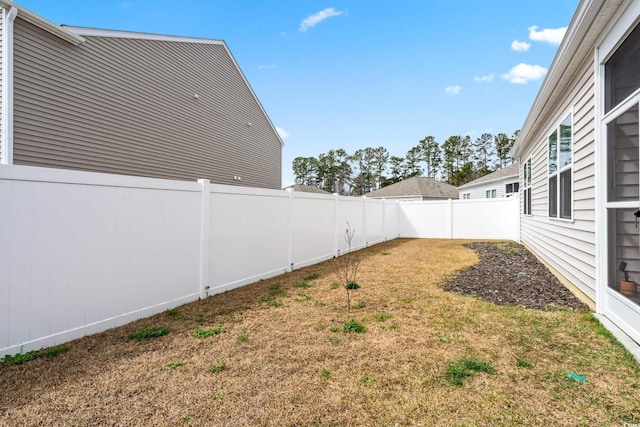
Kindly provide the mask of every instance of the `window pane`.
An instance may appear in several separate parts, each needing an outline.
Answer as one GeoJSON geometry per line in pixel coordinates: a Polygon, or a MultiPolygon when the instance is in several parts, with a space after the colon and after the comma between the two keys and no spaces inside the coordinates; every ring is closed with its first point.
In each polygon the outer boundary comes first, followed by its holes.
{"type": "Polygon", "coordinates": [[[513,185],[512,183],[510,184],[506,184],[505,191],[507,193],[512,193],[513,191],[513,185]]]}
{"type": "Polygon", "coordinates": [[[560,174],[560,217],[564,219],[571,219],[571,214],[572,208],[571,204],[572,198],[571,187],[572,189],[571,174],[571,169],[565,171],[560,174]]]}
{"type": "Polygon", "coordinates": [[[525,186],[529,187],[531,184],[531,159],[529,159],[525,165],[526,176],[525,185],[525,186]]]}
{"type": "Polygon", "coordinates": [[[607,187],[608,201],[636,201],[640,198],[639,183],[640,166],[639,157],[639,141],[638,104],[623,113],[614,121],[607,126],[607,148],[608,182],[607,187]]]}
{"type": "Polygon", "coordinates": [[[532,211],[531,202],[532,204],[531,193],[531,188],[527,188],[529,189],[525,190],[525,207],[526,205],[525,212],[526,214],[531,215],[532,211]]]}
{"type": "Polygon", "coordinates": [[[548,185],[548,195],[549,201],[548,199],[549,215],[551,217],[557,217],[557,175],[556,175],[549,178],[548,185]]]}
{"type": "Polygon", "coordinates": [[[559,168],[562,168],[571,164],[572,160],[572,133],[571,114],[560,124],[560,157],[559,168]]]}
{"type": "Polygon", "coordinates": [[[518,192],[519,190],[519,182],[515,182],[517,183],[514,183],[514,188],[513,192],[518,192]]]}
{"type": "Polygon", "coordinates": [[[608,112],[640,87],[640,26],[637,26],[611,57],[605,65],[605,111],[608,112]]]}
{"type": "Polygon", "coordinates": [[[548,173],[551,174],[557,172],[557,158],[558,154],[557,141],[557,131],[554,131],[549,137],[548,145],[549,165],[548,173]]]}

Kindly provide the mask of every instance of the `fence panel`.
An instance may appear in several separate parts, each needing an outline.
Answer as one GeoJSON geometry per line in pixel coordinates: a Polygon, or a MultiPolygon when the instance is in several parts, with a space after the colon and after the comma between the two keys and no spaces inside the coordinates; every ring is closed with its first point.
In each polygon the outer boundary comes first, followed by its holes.
{"type": "Polygon", "coordinates": [[[450,238],[450,202],[446,200],[439,200],[435,201],[399,202],[398,225],[398,232],[400,237],[419,238],[450,238]]]}
{"type": "Polygon", "coordinates": [[[345,231],[347,228],[347,223],[354,234],[352,241],[352,250],[360,249],[365,247],[363,200],[362,198],[356,198],[344,196],[338,196],[338,202],[337,223],[335,233],[337,241],[337,248],[340,253],[344,253],[349,248],[345,239],[345,231]]]}
{"type": "Polygon", "coordinates": [[[470,239],[506,239],[519,240],[519,228],[518,224],[519,202],[518,198],[510,197],[511,198],[457,200],[452,202],[452,220],[453,228],[452,237],[470,239]]]}
{"type": "Polygon", "coordinates": [[[198,297],[199,227],[199,193],[197,184],[104,175],[59,170],[54,173],[40,168],[2,167],[0,171],[0,220],[2,237],[0,241],[0,296],[0,310],[4,315],[0,329],[0,354],[20,351],[23,345],[35,348],[62,342],[93,332],[122,324],[198,297]]]}
{"type": "Polygon", "coordinates": [[[337,201],[335,196],[309,193],[293,192],[293,241],[292,248],[294,268],[299,268],[332,258],[335,254],[336,207],[337,201]]]}
{"type": "Polygon", "coordinates": [[[280,274],[284,273],[288,267],[289,223],[289,197],[287,192],[220,185],[211,185],[210,210],[210,255],[209,260],[210,294],[220,292],[280,274]]]}
{"type": "Polygon", "coordinates": [[[386,220],[385,215],[385,207],[386,203],[384,200],[372,199],[365,199],[365,220],[366,242],[367,246],[378,244],[386,240],[386,235],[385,224],[386,220]]]}

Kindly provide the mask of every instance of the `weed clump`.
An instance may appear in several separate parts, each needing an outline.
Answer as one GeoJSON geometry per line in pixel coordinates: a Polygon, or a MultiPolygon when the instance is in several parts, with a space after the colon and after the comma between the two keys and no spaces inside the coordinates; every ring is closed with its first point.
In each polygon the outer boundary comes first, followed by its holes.
{"type": "Polygon", "coordinates": [[[446,372],[446,376],[451,384],[458,386],[464,385],[464,380],[474,375],[476,372],[495,373],[495,369],[486,361],[469,358],[463,358],[449,366],[446,372]]]}
{"type": "Polygon", "coordinates": [[[343,328],[343,332],[348,333],[363,333],[366,331],[366,327],[354,319],[350,319],[350,320],[346,322],[343,328]]]}
{"type": "Polygon", "coordinates": [[[142,329],[132,333],[128,336],[130,340],[136,341],[140,341],[167,335],[170,331],[169,327],[151,328],[145,325],[142,329]]]}
{"type": "Polygon", "coordinates": [[[7,355],[0,359],[0,366],[7,366],[21,364],[38,358],[45,357],[53,357],[57,355],[68,351],[69,349],[67,346],[63,345],[62,346],[54,347],[47,349],[30,351],[26,353],[19,353],[15,355],[7,355]]]}

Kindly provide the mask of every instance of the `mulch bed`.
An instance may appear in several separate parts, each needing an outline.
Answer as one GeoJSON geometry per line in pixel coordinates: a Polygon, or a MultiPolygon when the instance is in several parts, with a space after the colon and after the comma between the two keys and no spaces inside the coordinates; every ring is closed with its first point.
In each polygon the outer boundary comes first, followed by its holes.
{"type": "Polygon", "coordinates": [[[498,305],[515,306],[545,310],[560,308],[574,310],[588,310],[587,306],[579,300],[566,288],[559,281],[545,266],[522,245],[511,242],[476,242],[465,246],[475,251],[480,259],[479,263],[456,274],[445,286],[445,290],[476,296],[498,305]]]}

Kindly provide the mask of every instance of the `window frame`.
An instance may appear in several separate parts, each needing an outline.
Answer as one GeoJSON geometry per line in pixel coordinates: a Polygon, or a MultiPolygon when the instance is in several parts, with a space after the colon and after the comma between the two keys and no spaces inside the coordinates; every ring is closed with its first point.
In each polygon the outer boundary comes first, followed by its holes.
{"type": "Polygon", "coordinates": [[[497,198],[497,189],[495,188],[491,188],[493,189],[487,189],[485,192],[485,198],[488,199],[493,199],[497,198]]]}
{"type": "Polygon", "coordinates": [[[573,222],[574,202],[573,172],[574,156],[574,119],[573,110],[561,116],[563,117],[554,127],[550,132],[546,140],[547,152],[547,167],[546,171],[547,193],[547,216],[549,219],[569,222],[573,222]],[[570,137],[569,162],[564,165],[559,164],[563,158],[562,147],[562,128],[568,120],[570,131],[570,137]],[[552,165],[552,138],[555,133],[555,170],[551,171],[552,165]],[[568,203],[569,216],[563,216],[563,212],[567,207],[568,203]],[[562,186],[568,184],[568,190],[562,186]],[[552,213],[552,207],[556,209],[552,213]]]}
{"type": "Polygon", "coordinates": [[[468,193],[463,193],[462,195],[462,199],[465,200],[469,200],[470,198],[470,192],[466,192],[468,193]]]}

